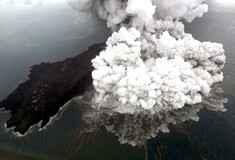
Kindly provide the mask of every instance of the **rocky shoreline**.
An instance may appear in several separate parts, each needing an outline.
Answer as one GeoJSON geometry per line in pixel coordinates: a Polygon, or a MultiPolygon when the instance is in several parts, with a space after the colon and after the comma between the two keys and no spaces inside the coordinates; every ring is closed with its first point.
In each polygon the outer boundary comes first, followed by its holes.
{"type": "Polygon", "coordinates": [[[105,48],[105,44],[97,44],[90,46],[87,50],[75,57],[66,59],[63,61],[52,63],[41,63],[41,64],[32,66],[29,75],[29,79],[18,86],[7,98],[0,102],[0,108],[11,111],[11,117],[7,120],[6,125],[7,128],[14,128],[14,131],[23,134],[32,126],[42,121],[41,126],[39,127],[43,128],[50,121],[50,117],[53,117],[59,110],[59,109],[71,99],[76,96],[81,95],[86,91],[87,87],[91,86],[92,82],[91,71],[92,73],[93,68],[91,64],[91,60],[102,50],[105,48]]]}

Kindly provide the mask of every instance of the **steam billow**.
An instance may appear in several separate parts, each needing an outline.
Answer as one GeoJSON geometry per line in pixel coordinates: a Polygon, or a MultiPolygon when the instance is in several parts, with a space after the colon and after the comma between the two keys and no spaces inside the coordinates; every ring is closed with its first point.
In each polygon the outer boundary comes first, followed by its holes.
{"type": "Polygon", "coordinates": [[[192,35],[184,32],[184,25],[179,21],[183,19],[188,22],[192,22],[194,18],[201,16],[208,11],[208,7],[203,0],[109,0],[69,0],[70,4],[77,9],[94,13],[102,19],[107,20],[107,26],[113,30],[113,35],[106,41],[107,47],[92,62],[94,69],[92,73],[93,82],[96,92],[93,102],[95,108],[108,108],[115,112],[132,114],[147,111],[151,114],[160,113],[182,108],[186,105],[194,105],[202,102],[202,96],[206,96],[210,93],[212,85],[222,81],[224,74],[220,71],[224,68],[225,59],[223,46],[219,43],[203,42],[194,39],[192,35]]]}
{"type": "Polygon", "coordinates": [[[143,144],[146,140],[157,135],[159,131],[164,132],[169,132],[168,125],[181,123],[187,120],[199,121],[197,113],[204,107],[210,110],[217,111],[226,111],[223,104],[227,101],[220,96],[217,96],[222,94],[219,84],[223,79],[223,75],[222,70],[225,63],[225,59],[224,50],[222,44],[209,42],[202,42],[195,40],[191,34],[184,32],[184,26],[181,20],[188,22],[192,22],[195,18],[200,17],[208,11],[208,7],[203,0],[81,0],[69,0],[70,5],[75,9],[91,13],[106,21],[108,26],[113,32],[112,36],[106,42],[107,48],[91,61],[94,68],[92,74],[94,90],[92,97],[92,108],[83,114],[83,119],[90,127],[89,131],[93,131],[98,128],[104,126],[108,131],[113,133],[118,136],[121,143],[128,143],[134,146],[143,144]]]}

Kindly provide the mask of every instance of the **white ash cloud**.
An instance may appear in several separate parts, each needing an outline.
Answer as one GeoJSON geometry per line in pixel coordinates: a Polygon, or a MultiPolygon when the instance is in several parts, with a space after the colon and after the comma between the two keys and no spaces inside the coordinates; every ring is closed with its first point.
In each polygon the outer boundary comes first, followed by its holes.
{"type": "Polygon", "coordinates": [[[106,107],[109,103],[109,108],[121,113],[136,113],[148,109],[152,114],[182,108],[186,105],[194,105],[202,102],[202,96],[209,94],[212,85],[222,81],[223,77],[222,71],[225,61],[224,50],[222,44],[207,42],[201,42],[194,39],[192,35],[184,32],[184,25],[179,21],[183,19],[190,22],[196,17],[200,17],[208,10],[208,6],[201,0],[121,0],[69,0],[70,4],[73,8],[94,13],[102,19],[106,20],[108,25],[114,32],[110,38],[106,42],[107,48],[91,61],[95,69],[92,73],[93,83],[97,92],[94,98],[94,103],[96,107],[106,107]]]}
{"type": "Polygon", "coordinates": [[[114,32],[112,36],[108,39],[106,50],[102,51],[99,56],[92,60],[93,65],[95,69],[92,74],[93,79],[93,83],[98,93],[100,93],[100,97],[98,96],[96,101],[100,102],[112,100],[113,101],[117,100],[121,103],[114,109],[120,112],[124,112],[131,111],[130,108],[138,108],[147,109],[156,112],[178,108],[182,108],[186,104],[196,104],[201,102],[202,94],[206,95],[209,94],[212,84],[220,81],[224,78],[220,70],[223,66],[224,59],[222,46],[220,44],[207,42],[202,43],[193,39],[191,35],[187,35],[183,38],[177,40],[171,36],[168,32],[163,32],[159,39],[155,39],[156,41],[154,55],[149,57],[154,57],[143,60],[141,57],[141,44],[142,39],[141,34],[138,30],[131,28],[128,30],[125,28],[121,28],[118,32],[114,32]]]}

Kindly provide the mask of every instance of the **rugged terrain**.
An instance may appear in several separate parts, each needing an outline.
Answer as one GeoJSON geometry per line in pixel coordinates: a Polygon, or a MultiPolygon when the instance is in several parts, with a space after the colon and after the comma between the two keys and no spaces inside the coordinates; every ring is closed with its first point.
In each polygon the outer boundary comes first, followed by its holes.
{"type": "Polygon", "coordinates": [[[41,127],[43,127],[50,121],[50,117],[54,116],[63,105],[75,96],[83,94],[87,87],[88,87],[92,84],[92,80],[91,73],[93,69],[91,64],[91,60],[103,50],[105,46],[104,44],[95,44],[82,53],[75,57],[66,59],[63,61],[52,63],[41,63],[41,64],[32,66],[30,70],[29,79],[21,84],[4,100],[0,102],[0,107],[4,110],[10,110],[11,114],[10,119],[6,123],[8,128],[15,127],[13,131],[23,134],[33,125],[36,124],[42,120],[41,127]]]}

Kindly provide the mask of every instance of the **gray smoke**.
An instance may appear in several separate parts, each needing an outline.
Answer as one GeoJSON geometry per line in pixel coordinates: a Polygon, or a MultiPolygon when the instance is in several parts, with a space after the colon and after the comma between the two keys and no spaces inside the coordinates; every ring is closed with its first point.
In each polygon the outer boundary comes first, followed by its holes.
{"type": "MultiPolygon", "coordinates": [[[[187,105],[180,109],[175,109],[165,112],[154,114],[150,114],[146,110],[140,113],[128,114],[120,114],[112,110],[103,108],[101,109],[96,109],[92,108],[83,114],[82,120],[83,119],[87,125],[87,132],[93,132],[98,130],[103,127],[105,127],[107,131],[112,133],[116,135],[119,139],[120,143],[125,144],[125,143],[129,144],[133,146],[139,145],[143,145],[148,139],[156,137],[160,132],[166,133],[170,132],[169,125],[174,125],[182,123],[189,120],[195,121],[199,121],[198,112],[204,107],[212,111],[218,111],[222,112],[226,111],[223,104],[227,101],[222,95],[223,92],[219,85],[213,85],[210,93],[207,97],[203,97],[202,103],[194,105],[187,105]]],[[[82,106],[90,103],[83,102],[82,106]]],[[[86,95],[83,98],[92,96],[90,95],[86,95]]]]}
{"type": "Polygon", "coordinates": [[[122,26],[126,26],[128,25],[134,27],[138,27],[136,26],[143,27],[144,24],[146,27],[151,26],[152,22],[157,19],[168,20],[184,19],[190,23],[195,17],[200,17],[207,12],[208,8],[207,4],[203,4],[204,0],[68,0],[69,4],[75,9],[81,11],[85,11],[92,12],[98,15],[102,19],[106,20],[108,27],[114,28],[120,25],[122,26]]]}

